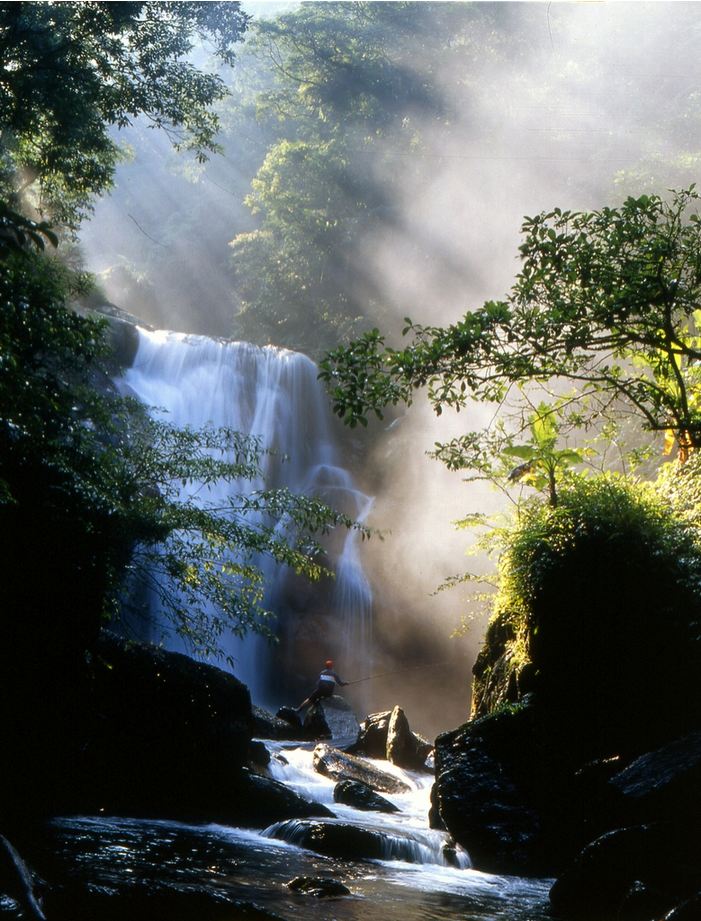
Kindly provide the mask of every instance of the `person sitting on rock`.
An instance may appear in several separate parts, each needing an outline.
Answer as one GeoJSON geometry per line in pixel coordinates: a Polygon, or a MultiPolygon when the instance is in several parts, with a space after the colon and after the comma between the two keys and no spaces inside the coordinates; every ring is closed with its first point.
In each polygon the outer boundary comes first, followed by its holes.
{"type": "Polygon", "coordinates": [[[344,682],[333,669],[333,660],[329,659],[325,663],[325,667],[321,671],[317,685],[314,691],[296,708],[297,712],[302,710],[309,705],[315,704],[322,699],[332,697],[336,684],[340,686],[346,686],[349,682],[344,682]]]}

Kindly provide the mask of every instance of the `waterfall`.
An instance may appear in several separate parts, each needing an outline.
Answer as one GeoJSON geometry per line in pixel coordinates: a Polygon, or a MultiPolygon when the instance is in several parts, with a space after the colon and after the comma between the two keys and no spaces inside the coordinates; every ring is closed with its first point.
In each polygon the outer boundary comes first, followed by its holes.
{"type": "MultiPolygon", "coordinates": [[[[291,492],[313,496],[357,520],[365,521],[373,501],[355,488],[351,475],[340,464],[332,432],[328,399],[317,378],[317,367],[308,357],[292,351],[164,331],[139,330],[139,347],[133,363],[118,382],[119,387],[151,408],[151,412],[177,426],[197,428],[213,425],[260,437],[263,447],[275,453],[261,455],[261,477],[255,481],[221,484],[206,488],[206,501],[225,500],[229,494],[269,488],[288,488],[291,492]]],[[[311,653],[321,661],[329,654],[338,659],[341,672],[361,661],[367,667],[371,638],[372,593],[360,561],[358,531],[348,531],[331,536],[326,550],[337,578],[314,603],[331,625],[329,636],[311,630],[320,647],[311,653]]],[[[224,651],[234,659],[236,675],[250,687],[254,701],[276,703],[270,675],[273,671],[279,683],[281,668],[294,671],[294,663],[279,663],[275,647],[258,635],[239,640],[232,635],[224,640],[224,651]]],[[[297,598],[286,571],[272,560],[259,559],[266,586],[264,605],[279,614],[281,628],[287,635],[295,631],[290,619],[304,615],[310,602],[308,592],[297,598]]],[[[167,627],[155,593],[149,599],[151,640],[163,639],[168,648],[189,652],[178,638],[163,632],[167,627]]],[[[197,486],[188,486],[188,496],[198,493],[197,486]]]]}

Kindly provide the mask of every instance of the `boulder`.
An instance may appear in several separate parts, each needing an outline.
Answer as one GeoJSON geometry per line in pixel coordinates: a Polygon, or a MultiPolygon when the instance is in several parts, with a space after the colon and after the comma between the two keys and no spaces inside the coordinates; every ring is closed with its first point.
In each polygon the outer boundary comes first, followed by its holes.
{"type": "Polygon", "coordinates": [[[510,713],[476,720],[436,739],[436,772],[435,799],[439,815],[433,814],[432,827],[437,827],[440,818],[454,839],[469,852],[474,868],[496,873],[541,874],[547,867],[547,856],[543,852],[541,816],[532,804],[532,794],[505,753],[510,748],[523,760],[534,757],[528,743],[530,725],[527,713],[510,713]]]}
{"type": "Polygon", "coordinates": [[[425,855],[412,837],[398,833],[390,834],[343,822],[325,822],[306,820],[294,820],[277,824],[265,830],[267,836],[277,838],[326,856],[346,860],[378,859],[391,860],[401,860],[414,863],[424,863],[425,855]]]}
{"type": "Polygon", "coordinates": [[[281,822],[265,830],[265,835],[288,842],[326,856],[345,860],[382,859],[386,853],[381,833],[347,823],[329,823],[306,820],[281,822]]]}
{"type": "Polygon", "coordinates": [[[313,755],[313,764],[316,771],[337,781],[348,780],[358,780],[368,785],[374,790],[395,794],[409,792],[411,787],[393,775],[379,770],[371,764],[363,759],[338,750],[324,744],[316,745],[313,755]]]}
{"type": "Polygon", "coordinates": [[[325,723],[331,734],[331,742],[334,747],[346,751],[357,743],[360,730],[359,724],[351,707],[344,698],[337,694],[329,698],[322,699],[317,706],[323,711],[325,723]]]}
{"type": "Polygon", "coordinates": [[[252,728],[253,735],[258,738],[282,741],[301,740],[303,735],[299,718],[295,711],[290,708],[281,708],[276,716],[260,707],[253,705],[252,710],[253,715],[252,728]],[[283,711],[287,714],[294,714],[294,719],[280,716],[283,711]]]}
{"type": "Polygon", "coordinates": [[[610,779],[609,784],[621,799],[620,807],[624,823],[629,824],[659,820],[685,820],[697,823],[701,815],[701,730],[689,734],[654,751],[640,756],[610,779]]]}
{"type": "Polygon", "coordinates": [[[332,731],[327,722],[325,711],[320,702],[310,707],[305,716],[303,723],[303,730],[304,738],[309,740],[332,739],[332,731]]]}
{"type": "Polygon", "coordinates": [[[336,880],[328,878],[324,878],[303,876],[298,876],[288,882],[287,886],[290,890],[314,896],[318,898],[335,897],[351,895],[351,891],[343,884],[336,880]]]}
{"type": "Polygon", "coordinates": [[[127,887],[69,884],[50,890],[45,897],[48,916],[53,921],[120,921],[127,917],[132,921],[229,921],[234,918],[244,921],[283,921],[279,916],[251,902],[233,899],[211,887],[187,885],[180,888],[165,885],[155,886],[151,882],[135,880],[127,887]]]}
{"type": "Polygon", "coordinates": [[[379,759],[386,758],[387,744],[387,736],[390,718],[392,711],[388,710],[368,715],[360,726],[358,738],[356,744],[349,749],[352,753],[379,759]]]}
{"type": "Polygon", "coordinates": [[[614,830],[601,836],[586,846],[570,868],[557,879],[550,892],[550,901],[555,912],[569,918],[595,918],[599,921],[619,918],[619,912],[627,901],[629,910],[636,899],[655,900],[656,910],[655,917],[661,917],[685,899],[690,898],[701,888],[701,869],[697,858],[698,844],[696,834],[688,835],[688,828],[671,823],[658,823],[614,830]]]}
{"type": "Polygon", "coordinates": [[[264,769],[269,765],[271,758],[270,753],[263,742],[258,740],[252,740],[249,745],[249,763],[253,768],[264,769]]]}
{"type": "Polygon", "coordinates": [[[425,769],[426,760],[433,747],[429,742],[411,731],[408,720],[402,708],[395,706],[391,713],[387,726],[386,758],[392,763],[405,769],[425,769]]]}
{"type": "Polygon", "coordinates": [[[663,921],[697,921],[701,916],[701,892],[698,892],[696,895],[677,906],[664,916],[663,921]]]}
{"type": "Polygon", "coordinates": [[[387,813],[398,812],[399,808],[393,803],[373,791],[369,785],[361,781],[343,780],[336,784],[334,791],[334,801],[357,808],[361,810],[387,812],[387,813]]]}
{"type": "Polygon", "coordinates": [[[299,795],[283,784],[270,778],[251,773],[243,776],[230,790],[227,796],[222,797],[223,801],[219,821],[228,820],[229,824],[240,824],[252,827],[264,827],[272,823],[286,819],[313,817],[333,817],[334,813],[322,804],[310,801],[299,795]]]}

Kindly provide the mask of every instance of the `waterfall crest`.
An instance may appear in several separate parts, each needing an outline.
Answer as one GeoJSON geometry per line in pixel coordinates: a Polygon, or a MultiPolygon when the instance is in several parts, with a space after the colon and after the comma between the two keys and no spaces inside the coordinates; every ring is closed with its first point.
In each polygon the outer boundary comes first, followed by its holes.
{"type": "MultiPolygon", "coordinates": [[[[216,484],[206,490],[207,501],[226,499],[228,495],[262,489],[281,488],[322,499],[325,503],[357,520],[365,521],[373,501],[355,488],[352,477],[340,463],[332,431],[328,399],[317,378],[317,367],[307,356],[287,350],[170,332],[139,329],[139,346],[132,366],[126,370],[118,383],[123,392],[136,396],[155,415],[179,427],[223,427],[260,438],[263,447],[275,453],[261,455],[261,476],[255,481],[216,484]]],[[[312,597],[308,587],[301,588],[280,565],[268,559],[258,560],[266,585],[264,605],[278,615],[280,637],[293,637],[299,631],[295,619],[304,618],[312,607],[319,615],[304,633],[316,639],[319,649],[310,649],[312,664],[330,654],[341,661],[343,670],[353,671],[361,661],[367,667],[371,638],[372,592],[360,561],[358,531],[331,534],[326,553],[336,576],[331,586],[322,586],[312,597]],[[329,631],[319,630],[321,611],[329,631]]],[[[279,651],[258,635],[239,640],[232,635],[223,641],[224,651],[235,660],[235,674],[248,685],[256,702],[277,704],[273,680],[281,691],[280,678],[285,672],[294,686],[295,662],[279,661],[279,656],[294,656],[292,640],[279,651]]],[[[165,624],[157,596],[149,598],[150,639],[157,640],[165,624]]],[[[178,638],[162,634],[167,647],[188,652],[178,638]]],[[[190,497],[198,493],[196,485],[182,488],[190,497]]]]}

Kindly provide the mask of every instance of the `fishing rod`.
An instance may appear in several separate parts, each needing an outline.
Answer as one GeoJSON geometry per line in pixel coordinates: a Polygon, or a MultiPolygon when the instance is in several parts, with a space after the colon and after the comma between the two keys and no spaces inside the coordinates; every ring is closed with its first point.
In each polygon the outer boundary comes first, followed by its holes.
{"type": "Polygon", "coordinates": [[[346,683],[346,685],[353,685],[358,683],[404,672],[410,670],[411,670],[441,667],[452,663],[448,659],[446,661],[406,667],[354,680],[346,683]]]}

